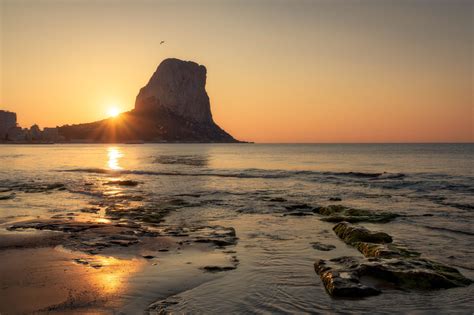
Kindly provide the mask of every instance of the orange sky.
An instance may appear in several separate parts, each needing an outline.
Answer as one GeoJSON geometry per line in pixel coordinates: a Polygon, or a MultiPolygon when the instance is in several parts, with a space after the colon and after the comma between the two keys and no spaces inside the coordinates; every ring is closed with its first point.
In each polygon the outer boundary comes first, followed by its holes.
{"type": "Polygon", "coordinates": [[[397,1],[381,0],[319,0],[162,1],[60,0],[1,0],[0,58],[0,108],[17,112],[19,123],[25,127],[37,122],[41,127],[93,121],[104,118],[109,108],[116,105],[124,111],[132,109],[139,89],[144,86],[162,59],[173,57],[195,61],[206,66],[208,70],[207,88],[215,121],[238,139],[262,142],[474,142],[473,117],[473,2],[468,0],[397,1]]]}

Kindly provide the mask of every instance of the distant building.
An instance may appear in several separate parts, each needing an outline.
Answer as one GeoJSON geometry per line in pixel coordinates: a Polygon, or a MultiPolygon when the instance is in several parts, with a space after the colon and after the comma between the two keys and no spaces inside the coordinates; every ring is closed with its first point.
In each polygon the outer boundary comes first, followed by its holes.
{"type": "Polygon", "coordinates": [[[16,113],[11,112],[2,110],[0,110],[0,141],[4,141],[6,140],[8,131],[12,128],[18,127],[17,126],[17,118],[16,113]]]}
{"type": "Polygon", "coordinates": [[[44,128],[43,132],[37,124],[32,125],[29,129],[19,127],[16,120],[17,118],[16,113],[0,110],[0,142],[29,143],[39,143],[65,141],[64,137],[60,135],[58,127],[52,128],[44,128]]]}
{"type": "MultiPolygon", "coordinates": [[[[31,140],[36,141],[38,141],[42,139],[42,133],[38,125],[36,124],[35,124],[31,126],[29,132],[30,130],[30,134],[31,140]]],[[[28,140],[30,140],[29,138],[28,140]]]]}
{"type": "Polygon", "coordinates": [[[55,142],[60,140],[59,131],[58,127],[52,128],[45,127],[43,130],[42,135],[43,140],[48,141],[55,142]]]}
{"type": "Polygon", "coordinates": [[[13,141],[27,141],[29,138],[29,133],[28,129],[22,129],[21,127],[17,126],[16,126],[11,128],[7,131],[6,140],[13,141]]]}

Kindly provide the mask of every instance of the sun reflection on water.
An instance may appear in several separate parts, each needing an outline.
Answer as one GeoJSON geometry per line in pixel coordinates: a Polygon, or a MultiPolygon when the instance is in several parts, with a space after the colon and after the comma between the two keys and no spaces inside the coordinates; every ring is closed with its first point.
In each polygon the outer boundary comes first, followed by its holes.
{"type": "Polygon", "coordinates": [[[131,274],[136,272],[141,268],[141,263],[135,259],[128,260],[113,258],[115,257],[96,256],[93,262],[102,266],[94,273],[90,274],[92,282],[99,286],[101,289],[103,294],[110,294],[117,293],[126,289],[127,285],[126,286],[127,281],[131,274]]]}
{"type": "Polygon", "coordinates": [[[108,153],[108,158],[107,165],[109,169],[114,170],[120,170],[123,168],[119,165],[119,161],[123,156],[123,154],[119,147],[110,147],[107,149],[108,153]]]}
{"type": "Polygon", "coordinates": [[[111,221],[111,220],[104,218],[96,218],[94,221],[98,223],[110,223],[111,221]]]}

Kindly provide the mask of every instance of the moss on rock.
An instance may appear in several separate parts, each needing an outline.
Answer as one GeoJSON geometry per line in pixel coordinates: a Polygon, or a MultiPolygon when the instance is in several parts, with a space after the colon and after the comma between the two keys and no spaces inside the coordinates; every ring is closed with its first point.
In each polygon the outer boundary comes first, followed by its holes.
{"type": "Polygon", "coordinates": [[[327,217],[321,219],[324,221],[331,222],[340,222],[344,221],[352,223],[361,222],[384,223],[390,222],[394,219],[400,215],[394,213],[388,212],[378,212],[369,210],[359,209],[350,208],[345,206],[339,205],[328,205],[330,206],[318,207],[314,208],[313,212],[327,217]]]}
{"type": "Polygon", "coordinates": [[[319,275],[327,291],[331,296],[342,297],[356,298],[379,294],[381,292],[377,285],[385,286],[389,284],[393,287],[400,289],[425,290],[433,290],[467,286],[473,283],[473,281],[465,277],[456,269],[442,264],[425,259],[417,258],[393,258],[389,259],[377,258],[373,258],[369,260],[355,257],[348,257],[344,256],[326,261],[327,260],[317,260],[314,265],[316,273],[319,275]],[[366,277],[379,280],[379,284],[375,285],[373,283],[364,283],[366,277]]]}
{"type": "Polygon", "coordinates": [[[365,242],[357,242],[352,245],[359,250],[365,257],[379,257],[383,258],[406,257],[419,257],[420,253],[413,251],[407,249],[400,245],[392,244],[381,244],[365,242]]]}
{"type": "Polygon", "coordinates": [[[392,243],[392,237],[386,233],[382,232],[373,232],[361,226],[353,225],[347,222],[341,222],[334,226],[333,230],[335,231],[336,235],[340,237],[344,242],[350,245],[354,245],[355,243],[362,242],[381,244],[392,243]]]}

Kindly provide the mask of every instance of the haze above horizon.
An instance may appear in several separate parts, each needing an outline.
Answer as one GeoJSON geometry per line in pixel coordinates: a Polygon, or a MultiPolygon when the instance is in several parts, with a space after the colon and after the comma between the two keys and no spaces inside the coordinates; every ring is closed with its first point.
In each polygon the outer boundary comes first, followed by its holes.
{"type": "Polygon", "coordinates": [[[207,67],[207,87],[214,120],[237,139],[259,142],[345,143],[378,142],[474,142],[473,41],[473,2],[468,0],[418,0],[396,1],[387,0],[335,1],[278,0],[180,1],[118,1],[0,0],[0,108],[17,112],[20,125],[26,127],[36,123],[43,127],[95,121],[107,117],[111,112],[126,111],[134,107],[135,97],[164,58],[173,57],[197,62],[207,67]]]}

